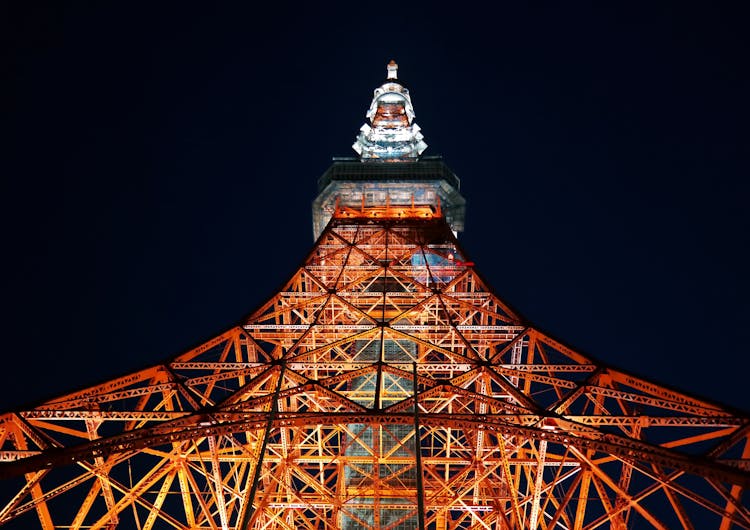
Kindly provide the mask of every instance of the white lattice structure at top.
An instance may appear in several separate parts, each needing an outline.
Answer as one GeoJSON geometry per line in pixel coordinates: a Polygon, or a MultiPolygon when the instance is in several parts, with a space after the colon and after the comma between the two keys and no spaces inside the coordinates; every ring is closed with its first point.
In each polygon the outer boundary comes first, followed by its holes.
{"type": "Polygon", "coordinates": [[[420,128],[414,121],[415,115],[408,90],[397,79],[397,64],[392,59],[387,66],[388,75],[385,83],[375,90],[372,102],[366,115],[368,122],[363,125],[353,147],[361,160],[403,161],[416,159],[427,147],[420,128]]]}

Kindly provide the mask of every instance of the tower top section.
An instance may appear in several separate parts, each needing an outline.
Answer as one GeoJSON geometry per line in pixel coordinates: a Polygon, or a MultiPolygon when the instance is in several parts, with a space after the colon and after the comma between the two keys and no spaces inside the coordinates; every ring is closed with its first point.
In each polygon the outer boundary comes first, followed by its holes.
{"type": "Polygon", "coordinates": [[[398,80],[398,65],[392,60],[387,66],[387,77],[384,83],[375,90],[373,99],[367,114],[368,122],[362,128],[353,147],[360,157],[336,157],[331,166],[318,180],[319,193],[312,206],[314,238],[318,238],[333,218],[372,224],[408,219],[423,220],[442,218],[456,235],[464,229],[465,199],[460,195],[460,180],[443,162],[439,156],[420,156],[427,146],[414,120],[414,113],[408,90],[398,80]]]}
{"type": "Polygon", "coordinates": [[[366,115],[367,123],[363,124],[353,146],[362,162],[373,161],[394,162],[415,161],[427,147],[420,128],[414,121],[415,115],[409,92],[398,80],[398,64],[392,59],[388,64],[386,81],[379,87],[375,89],[373,99],[366,115]]]}

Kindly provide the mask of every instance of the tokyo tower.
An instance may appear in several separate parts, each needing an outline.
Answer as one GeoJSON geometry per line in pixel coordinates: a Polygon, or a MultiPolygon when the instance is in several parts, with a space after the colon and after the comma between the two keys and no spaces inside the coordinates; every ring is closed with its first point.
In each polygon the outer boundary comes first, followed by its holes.
{"type": "Polygon", "coordinates": [[[319,194],[313,204],[314,247],[283,288],[240,324],[167,362],[0,416],[0,524],[9,528],[270,530],[317,529],[447,530],[460,529],[750,529],[750,418],[747,414],[608,366],[535,328],[492,291],[456,238],[463,229],[465,206],[457,177],[440,158],[421,155],[427,147],[415,118],[411,97],[391,60],[353,147],[358,157],[336,159],[319,180],[319,194]]]}

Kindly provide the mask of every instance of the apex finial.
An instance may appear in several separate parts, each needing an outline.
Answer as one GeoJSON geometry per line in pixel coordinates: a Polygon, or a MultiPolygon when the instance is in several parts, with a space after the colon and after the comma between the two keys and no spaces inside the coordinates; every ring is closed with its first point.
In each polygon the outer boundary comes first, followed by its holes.
{"type": "Polygon", "coordinates": [[[393,59],[388,63],[387,68],[387,79],[397,79],[397,75],[398,65],[393,59]]]}

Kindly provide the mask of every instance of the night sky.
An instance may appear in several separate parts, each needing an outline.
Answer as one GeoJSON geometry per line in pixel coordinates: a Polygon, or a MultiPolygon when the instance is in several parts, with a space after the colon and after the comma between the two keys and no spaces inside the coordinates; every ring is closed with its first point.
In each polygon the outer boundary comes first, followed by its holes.
{"type": "Polygon", "coordinates": [[[730,3],[645,3],[621,8],[564,2],[517,2],[490,12],[470,5],[354,2],[324,9],[316,2],[299,7],[277,3],[260,11],[246,3],[191,7],[178,3],[70,3],[66,6],[18,2],[0,6],[2,163],[3,304],[0,409],[7,410],[158,363],[230,327],[269,297],[299,265],[312,245],[310,209],[318,179],[334,156],[354,155],[350,148],[390,58],[399,62],[399,76],[408,87],[431,154],[440,154],[460,178],[467,203],[466,231],[459,238],[481,274],[505,300],[541,329],[602,361],[737,408],[748,410],[749,241],[750,16],[730,3]]]}

